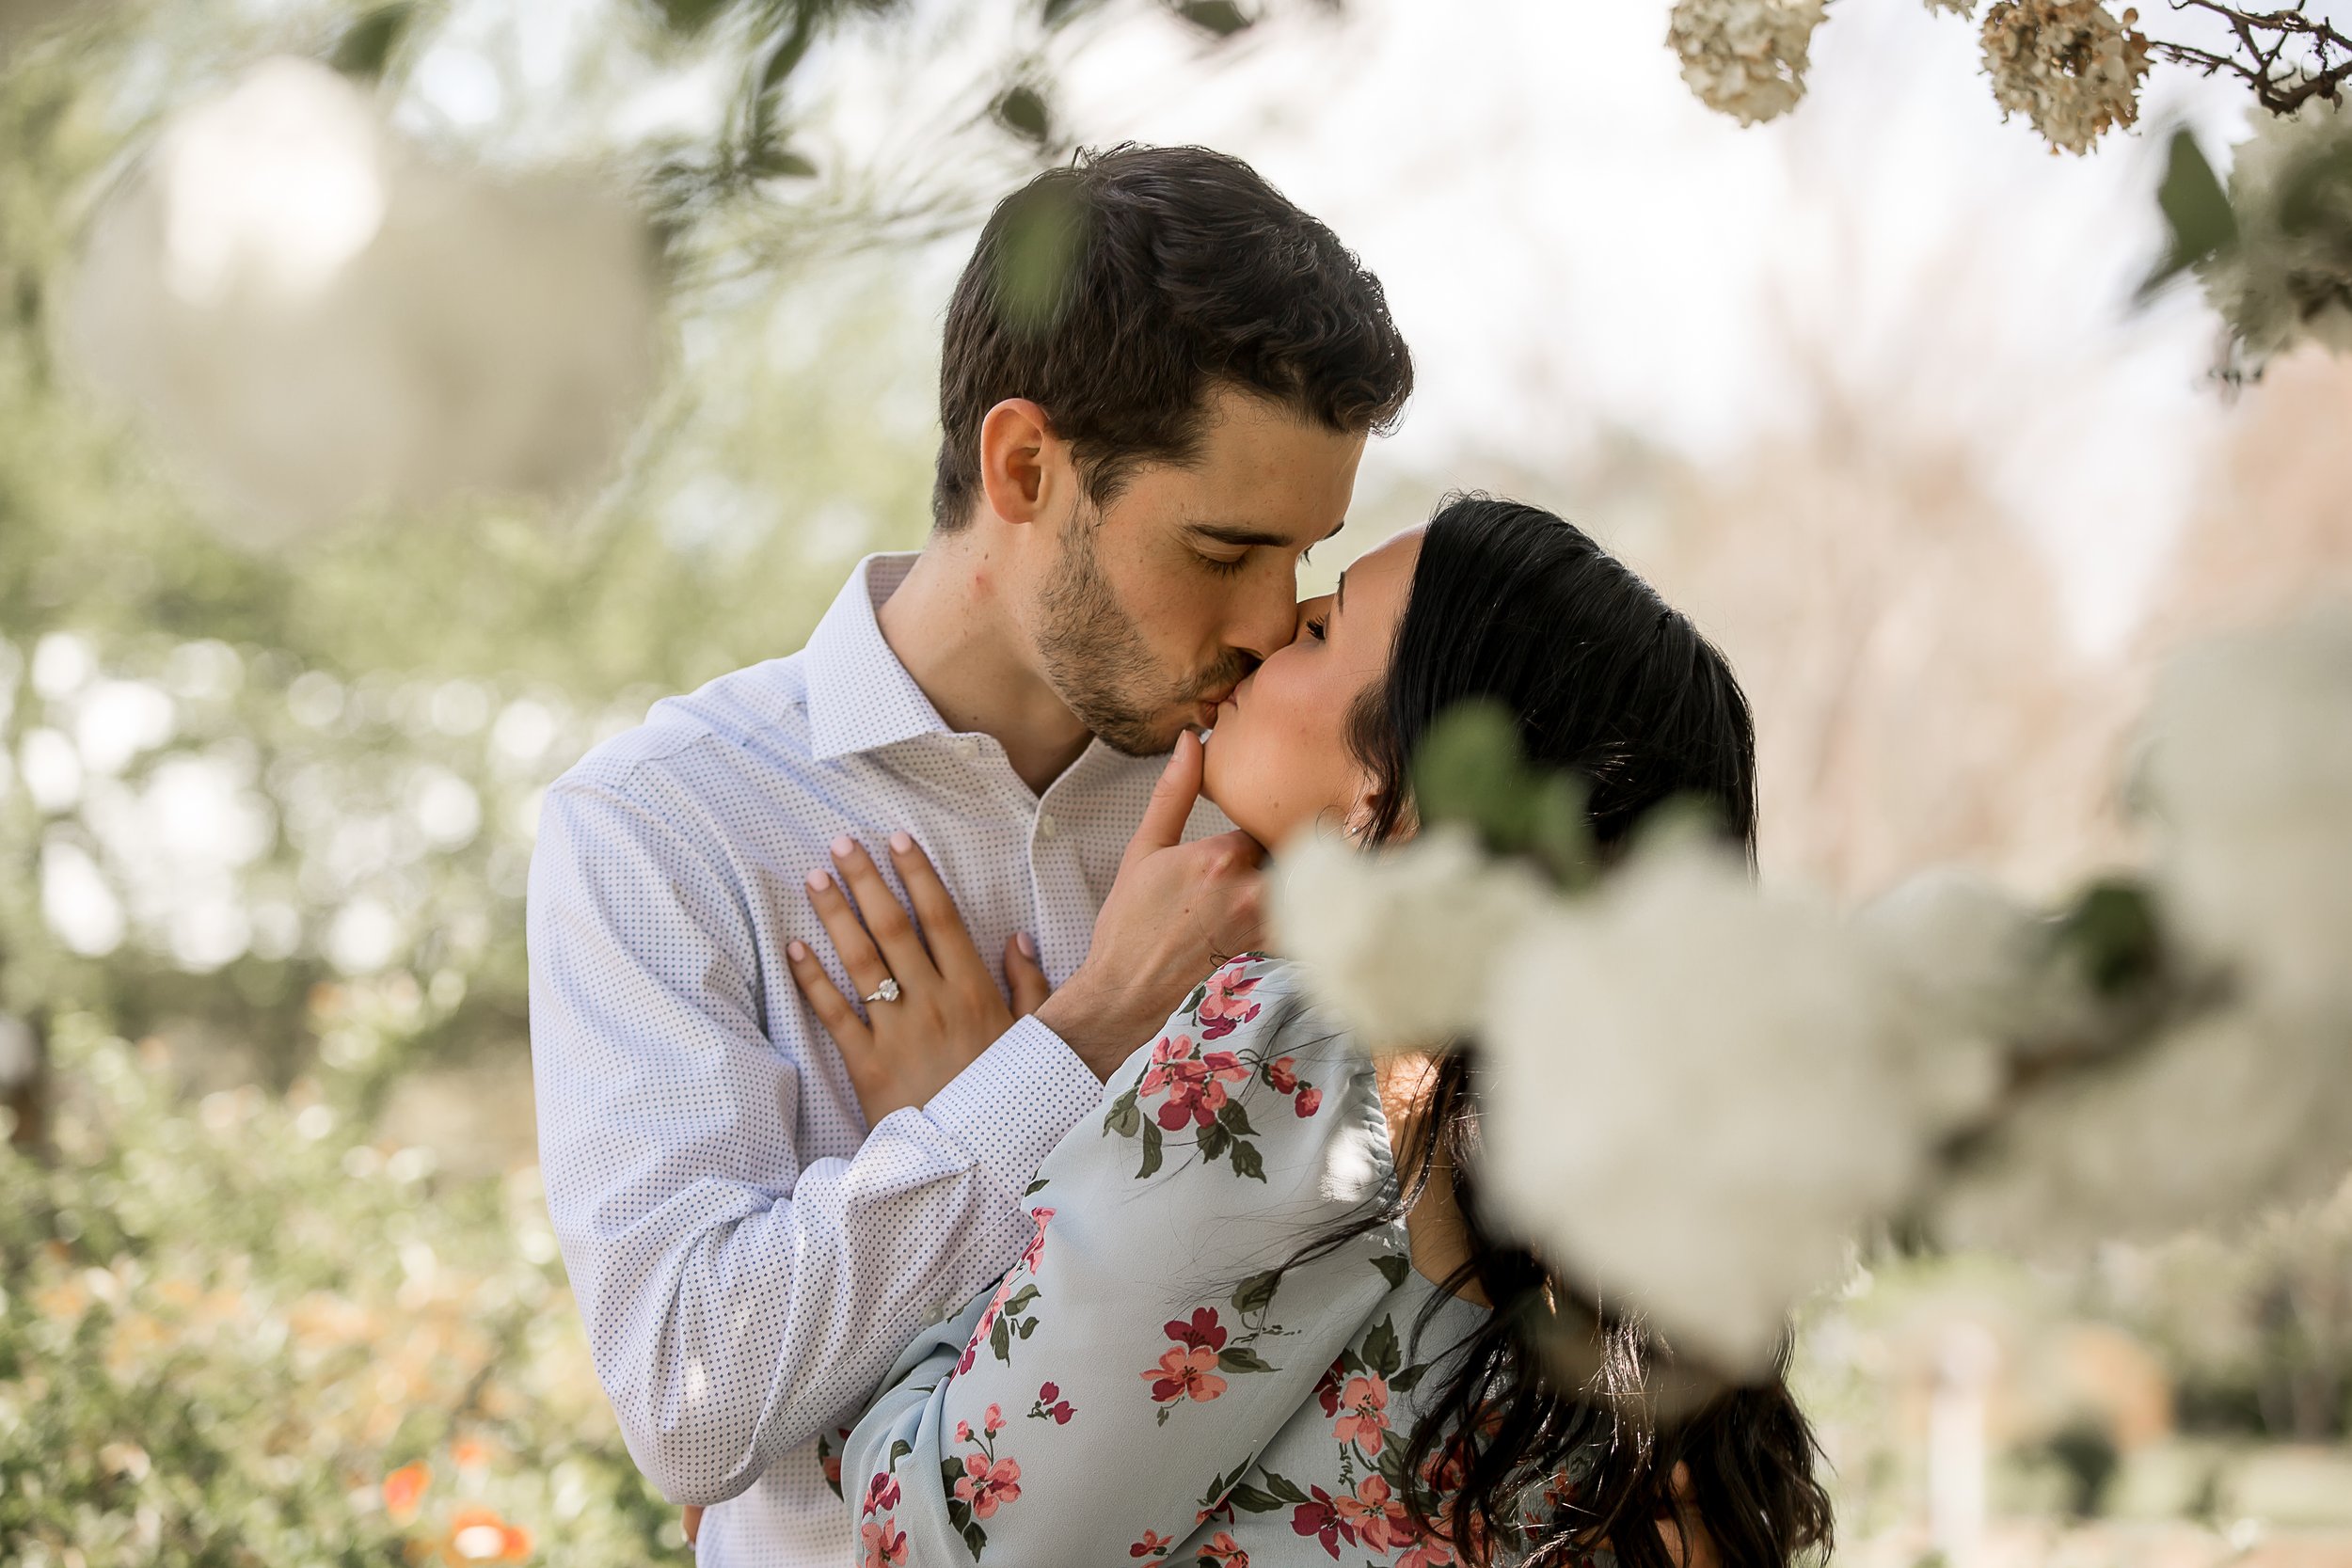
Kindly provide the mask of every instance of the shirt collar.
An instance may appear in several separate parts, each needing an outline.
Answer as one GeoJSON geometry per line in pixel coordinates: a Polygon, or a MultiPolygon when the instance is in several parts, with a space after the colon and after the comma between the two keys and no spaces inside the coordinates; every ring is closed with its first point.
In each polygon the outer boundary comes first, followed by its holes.
{"type": "Polygon", "coordinates": [[[805,647],[806,697],[813,757],[821,761],[869,751],[924,735],[947,733],[948,728],[882,635],[876,612],[913,568],[915,553],[878,553],[862,559],[813,632],[805,647]]]}

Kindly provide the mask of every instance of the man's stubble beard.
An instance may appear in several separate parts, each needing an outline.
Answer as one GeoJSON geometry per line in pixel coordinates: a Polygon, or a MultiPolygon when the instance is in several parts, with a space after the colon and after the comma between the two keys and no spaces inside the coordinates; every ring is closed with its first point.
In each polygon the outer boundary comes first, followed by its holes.
{"type": "Polygon", "coordinates": [[[1173,679],[1156,665],[1139,631],[1100,567],[1092,536],[1102,518],[1093,505],[1080,504],[1064,527],[1062,555],[1041,595],[1039,646],[1044,675],[1057,693],[1093,735],[1121,753],[1141,756],[1166,752],[1190,716],[1188,709],[1207,694],[1230,688],[1245,672],[1242,655],[1228,648],[1216,667],[1199,679],[1173,679]]]}

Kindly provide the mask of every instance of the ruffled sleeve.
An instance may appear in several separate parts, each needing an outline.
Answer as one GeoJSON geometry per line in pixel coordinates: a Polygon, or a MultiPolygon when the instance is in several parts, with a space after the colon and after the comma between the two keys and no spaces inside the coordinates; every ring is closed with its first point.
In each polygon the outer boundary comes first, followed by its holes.
{"type": "Polygon", "coordinates": [[[846,1445],[843,1479],[866,1564],[1151,1560],[1222,1505],[1258,1452],[1313,1393],[1318,1379],[1409,1268],[1403,1226],[1387,1221],[1309,1260],[1298,1255],[1390,1203],[1396,1189],[1387,1132],[1369,1063],[1296,993],[1289,966],[1257,957],[1220,969],[1114,1077],[1101,1115],[1079,1123],[1045,1159],[1028,1199],[1036,1230],[1021,1259],[992,1292],[911,1345],[846,1445]]]}

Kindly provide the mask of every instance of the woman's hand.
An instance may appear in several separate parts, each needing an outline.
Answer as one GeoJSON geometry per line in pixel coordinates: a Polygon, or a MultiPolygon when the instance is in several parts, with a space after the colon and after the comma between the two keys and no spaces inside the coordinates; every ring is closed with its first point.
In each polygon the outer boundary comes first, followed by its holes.
{"type": "Polygon", "coordinates": [[[928,858],[907,832],[891,838],[891,856],[913,906],[913,916],[900,905],[862,847],[845,835],[831,846],[841,885],[820,869],[808,874],[809,899],[860,999],[874,999],[895,981],[895,1000],[866,1000],[864,1020],[829,977],[813,951],[797,940],[787,946],[792,980],[839,1050],[869,1128],[896,1109],[925,1103],[1011,1026],[1015,1019],[1036,1010],[1052,990],[1025,936],[1008,942],[1003,963],[1012,995],[1009,1006],[986,969],[947,891],[928,858]]]}

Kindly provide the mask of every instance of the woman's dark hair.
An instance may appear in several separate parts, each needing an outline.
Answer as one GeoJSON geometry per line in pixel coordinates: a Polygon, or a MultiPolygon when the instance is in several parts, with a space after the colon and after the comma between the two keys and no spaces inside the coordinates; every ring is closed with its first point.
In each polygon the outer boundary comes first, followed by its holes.
{"type": "Polygon", "coordinates": [[[947,307],[940,377],[941,444],[933,490],[933,528],[949,533],[966,527],[979,494],[979,432],[989,409],[1010,397],[1035,400],[1070,444],[1094,502],[1105,503],[1139,461],[1186,461],[1198,446],[1213,386],[1236,386],[1335,431],[1360,435],[1388,427],[1412,390],[1412,361],[1377,280],[1323,223],[1293,205],[1242,160],[1202,148],[1127,146],[1079,154],[1070,166],[1043,172],[1002,201],[988,219],[947,307]]]}
{"type": "MultiPolygon", "coordinates": [[[[1409,1442],[1407,1476],[1444,1475],[1446,1486],[1407,1491],[1417,1523],[1458,1544],[1513,1538],[1536,1564],[1571,1560],[1607,1541],[1625,1568],[1671,1568],[1652,1521],[1686,1515],[1672,1489],[1677,1464],[1689,1465],[1692,1507],[1727,1568],[1774,1568],[1832,1541],[1830,1500],[1814,1473],[1816,1444],[1809,1425],[1781,1379],[1724,1390],[1688,1414],[1652,1420],[1645,1385],[1664,1353],[1634,1318],[1598,1309],[1597,1374],[1580,1384],[1564,1377],[1535,1336],[1556,1304],[1592,1298],[1520,1244],[1488,1227],[1479,1177],[1476,1044],[1464,1040],[1439,1056],[1425,1117],[1400,1158],[1396,1207],[1360,1228],[1396,1218],[1439,1170],[1451,1177],[1468,1232],[1471,1257],[1444,1285],[1449,1293],[1474,1285],[1497,1309],[1446,1362],[1446,1379],[1409,1442]],[[1550,1490],[1555,1513],[1520,1535],[1521,1505],[1550,1490]]],[[[1698,803],[1753,863],[1756,815],[1753,721],[1724,656],[1639,577],[1565,520],[1534,507],[1474,495],[1448,498],[1427,528],[1386,677],[1364,694],[1349,716],[1349,744],[1381,788],[1365,841],[1375,846],[1413,828],[1413,761],[1432,724],[1452,705],[1481,698],[1508,708],[1532,763],[1572,774],[1585,786],[1592,836],[1603,865],[1621,853],[1646,815],[1671,800],[1698,803]]]]}

